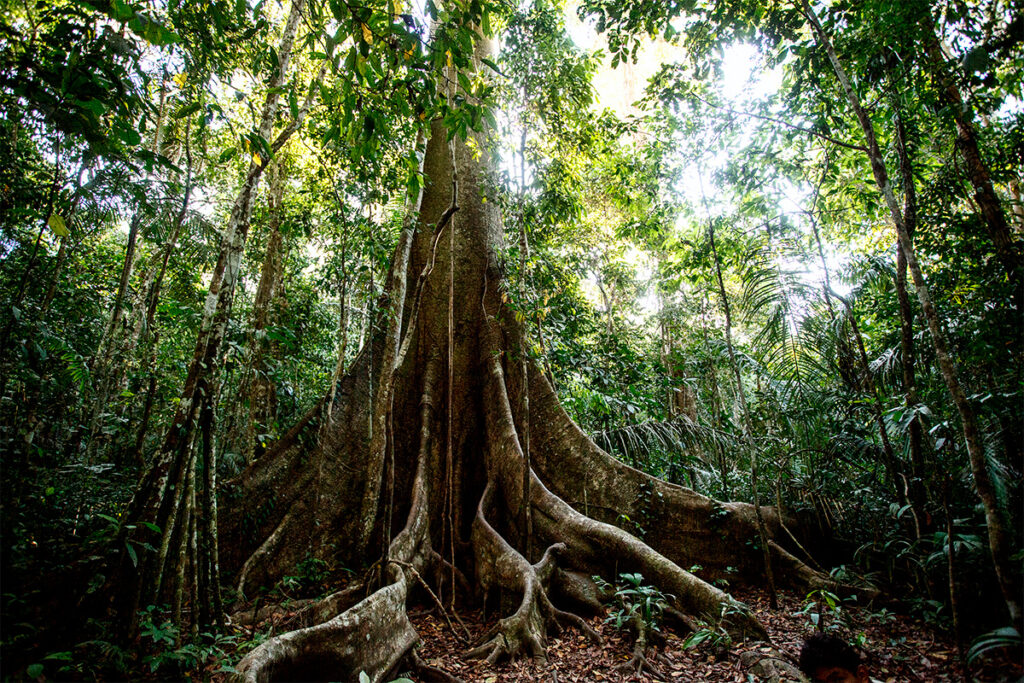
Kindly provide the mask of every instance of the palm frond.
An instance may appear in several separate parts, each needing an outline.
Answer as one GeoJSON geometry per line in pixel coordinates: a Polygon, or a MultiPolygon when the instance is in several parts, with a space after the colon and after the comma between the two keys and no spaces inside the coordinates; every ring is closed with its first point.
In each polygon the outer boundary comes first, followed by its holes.
{"type": "Polygon", "coordinates": [[[734,439],[730,434],[699,424],[684,415],[665,421],[649,421],[594,433],[591,437],[597,445],[606,451],[633,461],[644,460],[659,452],[680,453],[693,449],[709,452],[716,448],[731,448],[734,444],[734,439]]]}

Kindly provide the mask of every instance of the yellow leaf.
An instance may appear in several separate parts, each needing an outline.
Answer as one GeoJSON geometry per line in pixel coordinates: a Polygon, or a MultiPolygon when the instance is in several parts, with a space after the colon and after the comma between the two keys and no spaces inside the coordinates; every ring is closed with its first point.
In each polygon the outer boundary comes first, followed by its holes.
{"type": "Polygon", "coordinates": [[[60,237],[69,237],[70,233],[63,218],[61,216],[54,214],[48,219],[48,225],[55,234],[60,237]]]}
{"type": "Polygon", "coordinates": [[[184,87],[186,80],[186,73],[182,72],[174,75],[172,80],[180,87],[184,87]]]}
{"type": "Polygon", "coordinates": [[[450,67],[453,65],[452,53],[449,49],[446,53],[447,57],[447,66],[450,67]]]}
{"type": "Polygon", "coordinates": [[[393,0],[392,5],[393,9],[393,13],[396,18],[403,12],[403,0],[393,0]]]}
{"type": "Polygon", "coordinates": [[[406,61],[410,61],[411,60],[414,53],[414,50],[410,48],[410,49],[404,52],[404,57],[406,61]]]}
{"type": "Polygon", "coordinates": [[[370,29],[367,24],[361,22],[362,35],[365,42],[369,44],[373,44],[373,35],[370,29]]]}
{"type": "Polygon", "coordinates": [[[261,158],[259,154],[253,154],[252,156],[252,162],[258,165],[261,164],[261,158]]]}

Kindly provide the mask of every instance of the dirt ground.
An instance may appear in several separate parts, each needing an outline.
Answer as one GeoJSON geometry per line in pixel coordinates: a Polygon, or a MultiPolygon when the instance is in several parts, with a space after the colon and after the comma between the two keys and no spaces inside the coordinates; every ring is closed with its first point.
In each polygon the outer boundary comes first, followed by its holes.
{"type": "MultiPolygon", "coordinates": [[[[707,642],[689,649],[684,646],[687,633],[678,632],[669,624],[663,624],[664,644],[648,652],[661,677],[618,668],[632,659],[633,635],[616,629],[601,616],[592,617],[588,623],[603,636],[603,644],[595,644],[577,630],[567,630],[549,639],[546,665],[522,658],[492,665],[463,657],[466,650],[493,625],[495,616],[485,622],[481,611],[458,611],[458,620],[426,605],[411,605],[410,618],[423,639],[418,652],[424,661],[467,683],[495,683],[537,681],[556,683],[583,683],[593,681],[715,681],[745,683],[760,681],[800,681],[795,667],[803,639],[816,629],[805,608],[805,596],[781,592],[778,610],[770,610],[766,593],[742,588],[731,593],[752,608],[768,632],[771,642],[733,643],[727,647],[707,642]]],[[[906,615],[854,605],[842,605],[838,615],[827,612],[824,624],[829,632],[858,644],[872,680],[888,683],[943,682],[947,681],[1018,682],[1022,677],[1020,661],[998,660],[965,680],[960,667],[957,650],[950,634],[906,615]]],[[[273,617],[277,627],[287,631],[288,613],[273,617]]],[[[265,631],[269,621],[258,626],[265,631]]]]}
{"type": "MultiPolygon", "coordinates": [[[[461,655],[466,648],[440,613],[413,611],[412,620],[423,638],[420,654],[428,662],[467,682],[491,683],[527,681],[549,681],[560,683],[594,681],[658,681],[653,675],[624,672],[615,668],[632,658],[632,635],[618,630],[598,616],[588,621],[603,637],[604,643],[597,646],[576,630],[567,631],[549,641],[547,666],[536,665],[528,660],[505,662],[493,667],[482,661],[466,661],[461,655]]],[[[727,649],[706,644],[688,650],[684,646],[685,637],[665,626],[666,643],[657,649],[655,663],[664,680],[744,682],[773,680],[757,670],[757,662],[765,658],[781,659],[795,665],[804,637],[814,631],[810,616],[801,613],[805,596],[780,593],[778,611],[769,611],[767,594],[748,591],[734,591],[734,596],[751,606],[770,634],[771,645],[761,642],[736,643],[727,649]]],[[[874,613],[864,608],[844,606],[841,610],[842,624],[829,631],[863,644],[862,649],[871,677],[889,683],[962,680],[956,649],[950,638],[917,620],[900,615],[874,613]]],[[[459,615],[475,639],[491,625],[482,623],[479,611],[459,615]]],[[[800,679],[782,674],[781,681],[800,679]]],[[[835,622],[826,618],[827,626],[835,622]]]]}

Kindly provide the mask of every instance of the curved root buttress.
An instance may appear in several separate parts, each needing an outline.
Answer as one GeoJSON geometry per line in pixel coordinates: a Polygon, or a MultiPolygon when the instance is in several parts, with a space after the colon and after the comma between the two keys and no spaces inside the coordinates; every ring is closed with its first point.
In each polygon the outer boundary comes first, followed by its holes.
{"type": "MultiPolygon", "coordinates": [[[[426,185],[416,220],[402,232],[377,337],[363,350],[328,407],[326,402],[224,490],[221,520],[222,564],[243,596],[282,577],[308,556],[377,568],[365,582],[304,609],[298,629],[265,642],[242,661],[239,676],[246,680],[353,679],[363,670],[379,681],[408,658],[422,666],[412,649],[418,637],[405,611],[414,590],[446,599],[471,587],[480,599],[499,596],[507,611],[483,641],[472,645],[466,655],[494,660],[522,654],[543,660],[549,631],[568,626],[597,638],[582,619],[552,602],[553,593],[587,602],[583,576],[635,571],[675,599],[673,607],[685,614],[719,616],[732,602],[728,595],[683,569],[698,561],[712,572],[731,566],[756,576],[761,557],[744,543],[756,536],[751,505],[718,502],[628,468],[598,449],[567,416],[542,373],[531,366],[524,387],[518,352],[522,333],[501,303],[498,255],[502,246],[502,226],[496,202],[483,202],[485,164],[463,142],[447,143],[444,128],[435,122],[425,156],[426,185]],[[623,517],[647,521],[643,540],[614,524],[623,517]],[[520,434],[528,420],[531,458],[524,457],[520,434]],[[525,505],[530,511],[530,538],[521,522],[525,505]],[[522,392],[528,392],[529,415],[522,414],[522,392]]],[[[775,545],[776,572],[797,584],[813,585],[826,579],[775,545]]],[[[730,617],[733,630],[763,636],[762,627],[741,610],[730,617]]],[[[773,511],[764,508],[770,527],[779,523],[773,511]]]]}

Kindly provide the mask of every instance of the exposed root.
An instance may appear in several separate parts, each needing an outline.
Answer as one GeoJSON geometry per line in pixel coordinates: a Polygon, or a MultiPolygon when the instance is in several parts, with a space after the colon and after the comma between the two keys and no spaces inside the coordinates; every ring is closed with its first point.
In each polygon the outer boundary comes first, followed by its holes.
{"type": "Polygon", "coordinates": [[[654,665],[646,655],[646,647],[642,645],[638,641],[635,645],[631,659],[615,666],[614,670],[625,675],[635,675],[639,676],[647,673],[653,678],[660,681],[667,680],[659,668],[654,665]]]}
{"type": "Polygon", "coordinates": [[[639,675],[647,673],[657,680],[666,680],[664,675],[659,668],[654,665],[648,655],[649,641],[659,635],[657,631],[653,631],[635,613],[630,621],[630,628],[635,634],[634,648],[630,659],[616,666],[615,670],[623,673],[639,675]]]}
{"type": "Polygon", "coordinates": [[[604,613],[604,601],[606,597],[601,591],[591,577],[581,572],[565,569],[556,569],[552,583],[552,592],[554,597],[564,604],[569,602],[576,610],[592,616],[604,613]]]}
{"type": "Polygon", "coordinates": [[[565,547],[561,544],[554,544],[547,549],[540,561],[532,565],[505,541],[486,520],[485,511],[491,500],[493,488],[488,484],[480,501],[472,529],[473,546],[476,553],[478,579],[485,594],[494,588],[509,593],[520,593],[522,597],[519,607],[514,614],[499,621],[481,640],[479,645],[466,653],[469,658],[485,659],[491,665],[524,652],[540,663],[546,663],[547,632],[567,626],[576,626],[598,643],[601,637],[579,617],[554,608],[547,595],[545,586],[549,583],[555,567],[556,557],[565,547]]]}
{"type": "MultiPolygon", "coordinates": [[[[764,560],[743,549],[752,534],[754,513],[750,505],[719,502],[637,472],[597,448],[564,412],[545,377],[534,367],[505,376],[502,365],[517,362],[505,352],[523,348],[521,332],[503,307],[499,291],[486,288],[490,268],[497,272],[502,232],[495,202],[481,203],[485,175],[472,149],[455,139],[456,158],[452,160],[441,121],[437,121],[424,158],[427,180],[417,229],[404,223],[385,312],[375,333],[338,387],[338,396],[323,429],[311,430],[313,417],[226,488],[222,546],[228,550],[224,566],[236,574],[240,590],[275,580],[306,555],[377,564],[375,577],[303,609],[293,620],[304,627],[265,642],[239,664],[241,680],[334,678],[353,680],[363,671],[380,681],[406,662],[425,680],[458,680],[423,661],[411,650],[418,637],[405,611],[411,593],[422,587],[455,629],[449,598],[472,587],[508,600],[499,623],[467,654],[493,662],[522,654],[544,663],[548,634],[572,626],[599,643],[601,637],[576,613],[600,612],[602,603],[590,575],[634,571],[672,597],[669,613],[692,628],[696,617],[722,619],[735,637],[766,637],[763,627],[725,593],[683,569],[699,562],[711,573],[737,565],[745,578],[756,578],[764,560]],[[644,522],[644,540],[617,524],[621,516],[644,522]],[[447,246],[425,225],[449,228],[447,246]],[[406,526],[396,535],[393,523],[407,509],[406,526]],[[435,256],[450,265],[444,272],[431,269],[435,256]],[[414,291],[407,288],[409,274],[420,274],[414,291]],[[317,442],[309,448],[303,439],[315,433],[317,442]]],[[[773,543],[773,568],[807,586],[827,579],[773,543]]],[[[629,669],[660,676],[655,656],[646,651],[655,634],[639,632],[629,669]]],[[[781,523],[772,508],[762,510],[775,533],[781,523]]]]}
{"type": "Polygon", "coordinates": [[[290,632],[269,640],[251,652],[239,665],[235,679],[249,683],[262,683],[275,680],[334,680],[351,678],[354,672],[366,671],[373,682],[382,680],[387,672],[394,668],[417,641],[418,637],[405,612],[407,585],[404,578],[377,591],[354,607],[322,624],[290,632]]]}
{"type": "Polygon", "coordinates": [[[550,537],[566,543],[571,549],[574,559],[582,560],[597,570],[603,568],[608,557],[615,557],[621,562],[632,567],[667,594],[671,594],[674,608],[687,614],[724,617],[724,626],[737,638],[768,638],[765,629],[743,606],[725,593],[683,569],[635,537],[619,528],[593,520],[580,514],[546,489],[539,479],[533,481],[535,516],[538,527],[550,537]]]}
{"type": "Polygon", "coordinates": [[[469,641],[471,637],[469,630],[457,615],[455,615],[464,633],[460,633],[456,630],[451,618],[437,595],[430,587],[413,565],[395,560],[388,561],[398,565],[408,570],[432,599],[446,621],[450,629],[457,639],[465,643],[469,641]]]}

